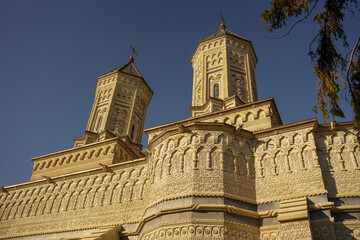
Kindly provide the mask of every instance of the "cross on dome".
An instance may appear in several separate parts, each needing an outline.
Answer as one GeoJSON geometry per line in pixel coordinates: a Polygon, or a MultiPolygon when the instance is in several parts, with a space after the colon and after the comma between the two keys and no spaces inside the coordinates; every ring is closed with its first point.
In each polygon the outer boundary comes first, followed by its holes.
{"type": "Polygon", "coordinates": [[[130,57],[128,61],[134,62],[134,56],[133,58],[134,54],[137,55],[137,54],[135,50],[135,45],[130,45],[131,50],[132,52],[130,57]]]}
{"type": "Polygon", "coordinates": [[[220,11],[221,21],[220,29],[226,29],[225,23],[223,15],[222,11],[221,13],[220,11]]]}

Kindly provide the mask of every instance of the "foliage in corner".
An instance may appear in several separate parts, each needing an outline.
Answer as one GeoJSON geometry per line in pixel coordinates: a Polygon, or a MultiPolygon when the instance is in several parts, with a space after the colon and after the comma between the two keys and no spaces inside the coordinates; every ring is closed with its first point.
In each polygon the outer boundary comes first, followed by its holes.
{"type": "MultiPolygon", "coordinates": [[[[355,11],[360,14],[359,0],[324,0],[319,7],[320,10],[314,14],[313,22],[319,27],[318,33],[310,44],[310,50],[309,54],[317,77],[317,84],[318,88],[316,112],[320,109],[325,123],[330,114],[334,120],[335,116],[344,117],[344,114],[339,105],[339,94],[342,89],[346,89],[350,97],[350,103],[354,111],[354,129],[360,131],[360,66],[359,62],[360,48],[358,40],[351,52],[345,55],[341,54],[337,47],[339,43],[346,49],[348,45],[343,26],[343,22],[346,12],[354,15],[355,11]],[[317,44],[313,51],[313,44],[317,44]]],[[[299,18],[282,37],[288,35],[295,25],[307,19],[320,4],[318,0],[272,0],[270,9],[263,12],[261,16],[265,24],[265,29],[270,32],[285,27],[294,18],[299,18]]]]}
{"type": "Polygon", "coordinates": [[[348,83],[350,86],[351,96],[352,94],[351,104],[355,111],[354,120],[354,129],[358,131],[360,131],[360,47],[359,43],[360,41],[360,37],[359,37],[351,55],[350,62],[347,73],[347,79],[348,83]],[[355,60],[354,58],[355,55],[355,60]]]}

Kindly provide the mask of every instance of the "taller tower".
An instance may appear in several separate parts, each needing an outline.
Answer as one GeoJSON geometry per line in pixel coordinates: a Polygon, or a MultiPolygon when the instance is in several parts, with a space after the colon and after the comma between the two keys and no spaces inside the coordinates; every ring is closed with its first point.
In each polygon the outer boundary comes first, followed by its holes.
{"type": "Polygon", "coordinates": [[[141,142],[145,119],[146,110],[153,93],[137,69],[134,64],[134,59],[131,55],[128,62],[98,77],[95,92],[95,98],[91,113],[89,118],[84,137],[78,138],[74,138],[75,143],[75,147],[107,139],[115,136],[120,137],[134,150],[139,151],[141,148],[141,142]]]}
{"type": "Polygon", "coordinates": [[[250,41],[235,34],[226,29],[225,23],[222,23],[218,31],[203,39],[199,42],[191,58],[191,62],[194,70],[193,81],[193,88],[191,112],[193,117],[218,110],[236,106],[249,102],[258,101],[255,74],[255,68],[257,63],[257,59],[254,50],[250,41]]]}

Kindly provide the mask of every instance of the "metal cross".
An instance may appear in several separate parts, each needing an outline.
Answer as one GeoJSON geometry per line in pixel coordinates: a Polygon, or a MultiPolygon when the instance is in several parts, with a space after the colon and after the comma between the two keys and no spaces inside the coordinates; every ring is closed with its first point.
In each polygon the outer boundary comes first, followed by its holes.
{"type": "Polygon", "coordinates": [[[223,13],[221,12],[220,11],[221,21],[224,26],[225,24],[225,22],[223,17],[223,13]]]}
{"type": "Polygon", "coordinates": [[[135,45],[132,46],[131,44],[130,47],[132,49],[132,53],[131,56],[132,58],[134,54],[137,55],[137,53],[135,51],[135,45]]]}

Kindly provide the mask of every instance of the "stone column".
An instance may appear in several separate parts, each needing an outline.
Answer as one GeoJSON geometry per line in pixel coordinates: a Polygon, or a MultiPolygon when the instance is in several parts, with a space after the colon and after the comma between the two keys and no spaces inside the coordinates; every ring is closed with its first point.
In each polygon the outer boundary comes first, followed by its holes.
{"type": "Polygon", "coordinates": [[[222,149],[219,153],[219,157],[220,163],[219,162],[220,166],[220,170],[223,171],[224,169],[224,165],[225,153],[222,149]]]}
{"type": "Polygon", "coordinates": [[[360,170],[359,164],[356,160],[356,159],[355,155],[353,151],[351,151],[350,153],[349,151],[350,157],[351,159],[354,164],[355,171],[356,170],[360,170]]]}
{"type": "Polygon", "coordinates": [[[254,157],[250,157],[246,158],[245,156],[246,166],[246,175],[247,177],[251,177],[250,170],[250,159],[254,157]]]}
{"type": "Polygon", "coordinates": [[[286,169],[287,167],[286,172],[291,173],[292,172],[289,161],[289,155],[288,154],[284,154],[284,156],[286,167],[286,169]]]}
{"type": "Polygon", "coordinates": [[[316,151],[316,150],[315,146],[314,148],[311,148],[312,152],[313,159],[314,159],[315,166],[316,168],[320,168],[319,158],[316,151]]]}
{"type": "Polygon", "coordinates": [[[297,152],[300,162],[300,169],[302,170],[306,170],[304,159],[302,152],[302,150],[301,150],[297,151],[297,152]]]}
{"type": "Polygon", "coordinates": [[[179,171],[182,172],[184,171],[184,153],[180,155],[180,167],[179,171]]]}
{"type": "Polygon", "coordinates": [[[263,159],[261,156],[259,163],[259,168],[258,166],[259,172],[259,177],[264,177],[264,172],[263,163],[263,159]]]}
{"type": "Polygon", "coordinates": [[[167,170],[167,175],[170,175],[171,171],[172,164],[171,163],[171,156],[169,156],[165,158],[165,162],[169,163],[167,164],[167,168],[168,172],[167,170]]]}
{"type": "Polygon", "coordinates": [[[212,170],[211,155],[211,151],[209,150],[205,152],[206,156],[206,166],[207,170],[212,170]]]}
{"type": "Polygon", "coordinates": [[[274,175],[277,175],[276,169],[277,167],[275,160],[275,155],[271,155],[270,157],[271,161],[272,173],[270,174],[274,175]]]}
{"type": "Polygon", "coordinates": [[[297,199],[287,200],[281,201],[280,206],[279,214],[277,217],[278,221],[280,222],[279,235],[278,234],[280,240],[296,239],[297,240],[313,240],[312,236],[309,217],[309,213],[307,205],[307,198],[299,198],[297,199]]]}
{"type": "Polygon", "coordinates": [[[340,163],[340,167],[341,169],[339,170],[344,171],[345,171],[347,170],[345,166],[345,162],[341,154],[341,150],[337,151],[336,152],[336,153],[340,163]]]}
{"type": "Polygon", "coordinates": [[[194,170],[198,170],[198,155],[196,151],[194,151],[193,158],[193,168],[194,170]]]}
{"type": "MultiPolygon", "coordinates": [[[[47,201],[45,207],[44,213],[51,213],[51,208],[53,204],[55,198],[54,195],[56,194],[52,194],[51,196],[47,201]]],[[[74,205],[74,209],[76,206],[76,202],[74,205]]],[[[26,204],[25,205],[26,207],[26,204]]]]}

